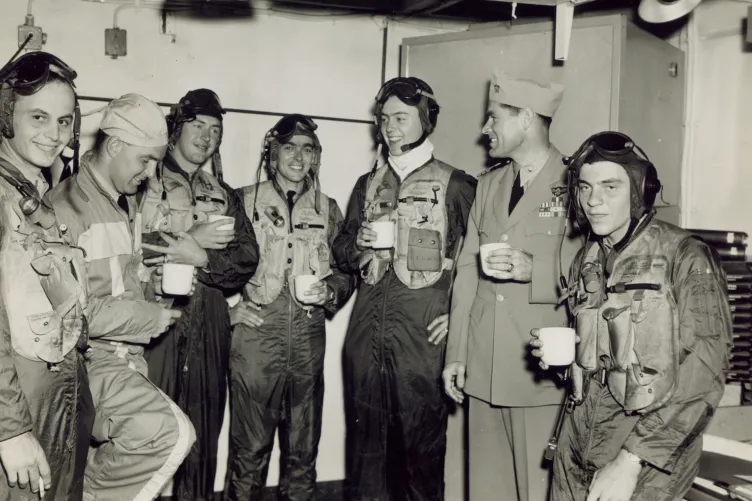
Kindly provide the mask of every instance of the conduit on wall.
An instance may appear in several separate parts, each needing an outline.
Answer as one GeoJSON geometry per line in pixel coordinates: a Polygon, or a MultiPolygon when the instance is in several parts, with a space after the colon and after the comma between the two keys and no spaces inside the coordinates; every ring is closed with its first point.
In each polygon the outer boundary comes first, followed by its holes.
{"type": "MultiPolygon", "coordinates": [[[[325,116],[307,115],[314,120],[364,124],[373,125],[374,121],[370,120],[348,118],[325,116]]],[[[268,116],[284,116],[290,113],[270,111],[256,110],[237,108],[224,108],[228,112],[233,113],[268,116]]],[[[78,96],[78,99],[82,101],[103,102],[111,102],[114,98],[87,96],[78,96]]],[[[174,106],[174,103],[167,103],[157,102],[158,106],[169,107],[174,106]]]]}

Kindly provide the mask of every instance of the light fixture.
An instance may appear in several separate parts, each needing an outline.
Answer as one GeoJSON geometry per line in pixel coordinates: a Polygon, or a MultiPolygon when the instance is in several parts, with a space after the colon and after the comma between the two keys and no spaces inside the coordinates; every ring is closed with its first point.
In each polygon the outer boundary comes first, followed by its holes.
{"type": "Polygon", "coordinates": [[[651,23],[662,23],[672,21],[680,18],[688,14],[700,4],[702,0],[642,0],[639,6],[638,11],[639,16],[645,21],[651,23]]]}

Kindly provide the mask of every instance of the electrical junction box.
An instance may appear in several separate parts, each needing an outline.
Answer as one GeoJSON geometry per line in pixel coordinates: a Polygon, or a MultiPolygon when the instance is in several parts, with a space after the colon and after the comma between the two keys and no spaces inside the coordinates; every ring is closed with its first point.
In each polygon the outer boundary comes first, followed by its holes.
{"type": "Polygon", "coordinates": [[[43,32],[42,28],[33,25],[33,17],[30,21],[28,15],[26,24],[18,26],[18,46],[21,47],[26,41],[27,38],[31,37],[25,48],[27,50],[41,50],[47,39],[47,34],[43,32]]]}
{"type": "Polygon", "coordinates": [[[127,34],[126,30],[115,28],[105,29],[105,54],[115,59],[120,56],[127,56],[127,34]]]}

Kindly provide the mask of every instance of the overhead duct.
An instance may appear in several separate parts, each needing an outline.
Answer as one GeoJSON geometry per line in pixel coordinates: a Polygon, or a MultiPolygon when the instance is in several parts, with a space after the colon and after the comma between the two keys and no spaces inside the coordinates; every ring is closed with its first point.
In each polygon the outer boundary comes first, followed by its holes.
{"type": "Polygon", "coordinates": [[[662,23],[672,21],[680,18],[688,14],[698,6],[702,0],[642,0],[639,6],[638,11],[640,18],[649,23],[662,23]]]}
{"type": "Polygon", "coordinates": [[[396,13],[402,14],[429,11],[437,11],[447,6],[458,3],[458,0],[290,0],[289,3],[294,4],[307,5],[337,9],[344,9],[363,10],[396,13]]]}

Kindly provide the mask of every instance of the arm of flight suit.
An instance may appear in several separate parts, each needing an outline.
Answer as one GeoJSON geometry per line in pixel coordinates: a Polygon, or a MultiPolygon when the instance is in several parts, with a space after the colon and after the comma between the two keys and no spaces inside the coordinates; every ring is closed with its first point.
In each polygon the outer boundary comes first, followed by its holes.
{"type": "MultiPolygon", "coordinates": [[[[349,273],[340,268],[332,252],[330,258],[331,275],[325,279],[328,286],[334,293],[334,297],[331,301],[327,301],[323,306],[329,314],[335,314],[341,307],[345,305],[353,293],[357,285],[357,277],[349,273]]],[[[329,205],[328,226],[329,230],[328,241],[331,250],[334,246],[334,241],[344,225],[344,217],[338,205],[334,199],[329,199],[329,205]]]]}
{"type": "Polygon", "coordinates": [[[727,366],[732,336],[731,316],[728,305],[725,276],[717,256],[704,244],[691,237],[682,243],[676,259],[673,279],[675,295],[677,299],[680,328],[680,364],[676,391],[666,405],[641,417],[623,447],[657,468],[670,471],[686,445],[702,432],[712,416],[724,393],[724,370],[727,366]]]}
{"type": "Polygon", "coordinates": [[[90,338],[111,341],[139,344],[148,344],[157,333],[161,323],[164,307],[158,304],[143,300],[120,299],[113,296],[98,297],[90,294],[88,298],[88,304],[85,313],[87,319],[90,338]]]}
{"type": "Polygon", "coordinates": [[[335,239],[332,248],[332,252],[340,270],[349,273],[360,276],[360,268],[358,264],[362,251],[357,247],[356,242],[358,238],[358,232],[363,221],[363,208],[365,204],[366,190],[369,174],[365,174],[358,179],[350,197],[350,201],[347,205],[347,214],[341,230],[335,239]]]}
{"type": "Polygon", "coordinates": [[[546,245],[527,251],[533,253],[533,262],[529,301],[530,304],[557,304],[560,297],[564,292],[561,288],[560,279],[561,273],[566,277],[568,273],[568,267],[582,244],[573,232],[571,224],[567,218],[561,222],[565,229],[564,240],[561,234],[546,237],[546,245]]]}
{"type": "MultiPolygon", "coordinates": [[[[164,309],[161,305],[144,300],[140,287],[135,298],[130,296],[135,290],[116,297],[109,295],[97,295],[90,291],[87,300],[88,304],[84,312],[88,325],[89,336],[93,339],[101,338],[110,341],[147,344],[159,329],[164,309]]],[[[65,202],[66,198],[62,190],[53,196],[50,191],[48,199],[53,206],[58,220],[68,226],[68,237],[78,245],[82,245],[80,238],[84,230],[81,224],[80,210],[65,202]]],[[[87,276],[92,277],[92,263],[87,263],[87,276]]],[[[125,249],[118,252],[126,253],[125,249]]]]}
{"type": "MultiPolygon", "coordinates": [[[[17,373],[15,368],[9,321],[5,305],[5,299],[0,296],[0,442],[33,430],[33,424],[25,396],[20,386],[17,373]]],[[[0,222],[0,242],[4,241],[3,236],[5,216],[0,222]]],[[[7,204],[4,196],[0,196],[0,211],[4,211],[7,204]]],[[[4,278],[0,275],[0,281],[4,278]]],[[[3,289],[0,283],[0,291],[3,289]]]]}
{"type": "Polygon", "coordinates": [[[198,271],[198,279],[203,283],[220,289],[231,290],[243,287],[254,275],[260,259],[259,248],[252,225],[246,214],[240,192],[234,190],[222,182],[223,187],[228,193],[228,208],[226,216],[235,217],[235,239],[224,249],[207,249],[208,263],[206,269],[198,271]]]}
{"type": "Polygon", "coordinates": [[[487,183],[481,178],[477,188],[477,193],[472,204],[468,219],[463,246],[456,264],[456,275],[452,291],[449,321],[449,329],[445,359],[445,363],[459,362],[466,363],[467,353],[467,341],[470,319],[470,313],[477,291],[479,280],[478,254],[479,250],[479,234],[478,230],[484,202],[487,191],[487,183]]]}
{"type": "Polygon", "coordinates": [[[356,183],[351,195],[348,206],[345,220],[339,233],[333,242],[332,251],[339,268],[342,271],[359,276],[360,272],[359,265],[359,259],[362,251],[358,249],[356,245],[357,235],[363,220],[363,211],[365,200],[367,182],[369,173],[360,177],[356,183]]]}
{"type": "Polygon", "coordinates": [[[461,243],[461,239],[467,231],[470,214],[475,199],[478,182],[476,178],[460,170],[455,170],[450,179],[447,191],[447,204],[448,224],[447,249],[448,257],[456,261],[461,250],[457,246],[461,243]]]}

